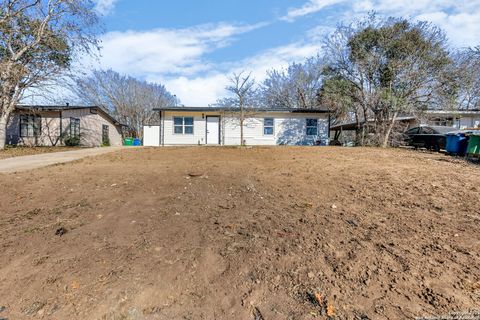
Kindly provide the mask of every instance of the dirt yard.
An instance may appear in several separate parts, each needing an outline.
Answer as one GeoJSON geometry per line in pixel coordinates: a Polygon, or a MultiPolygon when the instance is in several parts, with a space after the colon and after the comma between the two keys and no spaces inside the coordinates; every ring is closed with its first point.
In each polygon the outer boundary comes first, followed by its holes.
{"type": "Polygon", "coordinates": [[[307,319],[404,319],[461,312],[473,312],[480,304],[480,167],[444,156],[403,150],[320,148],[206,148],[196,147],[129,150],[19,174],[0,175],[0,319],[244,319],[248,320],[307,319]]]}
{"type": "Polygon", "coordinates": [[[4,150],[0,150],[0,160],[13,157],[22,156],[32,155],[46,153],[60,152],[65,151],[77,150],[81,147],[65,147],[60,147],[8,147],[4,150]]]}

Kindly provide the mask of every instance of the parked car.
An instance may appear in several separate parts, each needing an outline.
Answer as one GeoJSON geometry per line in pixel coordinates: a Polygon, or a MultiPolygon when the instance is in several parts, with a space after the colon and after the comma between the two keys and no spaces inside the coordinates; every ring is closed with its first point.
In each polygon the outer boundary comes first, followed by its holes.
{"type": "Polygon", "coordinates": [[[446,137],[447,133],[452,132],[459,129],[453,127],[435,126],[422,126],[420,127],[415,127],[410,129],[405,132],[406,137],[405,138],[407,145],[417,148],[424,148],[437,151],[445,149],[446,145],[446,137]]]}

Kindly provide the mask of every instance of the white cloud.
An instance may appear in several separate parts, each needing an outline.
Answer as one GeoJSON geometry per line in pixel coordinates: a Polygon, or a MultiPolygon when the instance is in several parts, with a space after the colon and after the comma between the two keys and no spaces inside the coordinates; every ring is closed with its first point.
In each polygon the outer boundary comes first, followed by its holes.
{"type": "Polygon", "coordinates": [[[238,35],[263,27],[266,23],[248,25],[240,24],[217,23],[219,24],[207,24],[181,29],[158,29],[140,32],[136,31],[114,32],[107,33],[102,39],[101,57],[99,62],[83,61],[83,67],[88,65],[94,68],[110,68],[118,72],[146,79],[147,81],[158,82],[166,85],[167,89],[178,96],[183,103],[189,105],[204,105],[215,103],[218,98],[225,94],[224,88],[227,82],[227,74],[236,67],[240,68],[241,63],[214,63],[206,58],[207,54],[232,44],[238,35]]]}
{"type": "Polygon", "coordinates": [[[148,81],[161,83],[165,85],[168,90],[174,94],[180,99],[181,103],[187,106],[191,106],[204,107],[214,103],[221,97],[226,95],[225,87],[228,81],[227,75],[216,71],[211,73],[195,77],[178,76],[170,78],[156,77],[155,76],[147,78],[148,81]]]}
{"type": "Polygon", "coordinates": [[[324,8],[342,4],[342,10],[335,13],[335,20],[341,20],[345,22],[352,19],[361,17],[369,12],[374,11],[383,16],[391,16],[411,18],[417,20],[423,20],[430,21],[445,30],[453,46],[471,46],[480,44],[480,0],[461,1],[457,0],[362,0],[358,1],[350,0],[307,0],[303,6],[290,9],[285,16],[280,19],[291,22],[300,17],[319,12],[324,8]]]}
{"type": "Polygon", "coordinates": [[[310,0],[302,6],[298,8],[292,8],[288,10],[287,14],[280,19],[291,22],[300,17],[304,16],[318,12],[327,7],[335,5],[347,1],[345,0],[310,0]]]}
{"type": "Polygon", "coordinates": [[[111,68],[119,72],[140,76],[146,74],[154,73],[191,75],[211,69],[210,62],[204,60],[204,55],[208,53],[231,44],[235,36],[261,27],[264,24],[248,25],[234,25],[221,23],[219,24],[208,24],[182,29],[158,29],[141,32],[133,31],[107,33],[102,39],[102,57],[100,58],[101,66],[111,68]]]}
{"type": "Polygon", "coordinates": [[[451,14],[439,11],[440,12],[434,12],[422,14],[415,17],[416,20],[429,21],[442,28],[446,33],[451,44],[455,47],[471,47],[480,44],[480,12],[451,14]]]}
{"type": "Polygon", "coordinates": [[[257,82],[261,82],[265,79],[267,71],[271,69],[278,69],[287,67],[292,62],[300,62],[318,53],[320,49],[320,45],[318,44],[303,42],[298,43],[293,43],[283,46],[270,49],[236,62],[230,62],[213,65],[211,71],[200,76],[190,77],[185,76],[175,77],[152,77],[147,80],[165,84],[168,90],[176,94],[180,99],[182,103],[188,106],[205,106],[216,103],[219,98],[224,97],[229,94],[224,88],[228,83],[228,76],[234,72],[240,73],[241,71],[250,72],[257,82]]]}
{"type": "Polygon", "coordinates": [[[102,15],[106,15],[112,12],[114,8],[116,3],[119,0],[95,0],[95,9],[98,13],[102,15]]]}
{"type": "Polygon", "coordinates": [[[365,14],[369,11],[374,10],[380,14],[386,16],[399,16],[432,22],[446,32],[452,46],[457,47],[472,46],[480,44],[480,1],[437,0],[364,0],[366,1],[356,2],[353,6],[353,11],[357,14],[365,14]]]}

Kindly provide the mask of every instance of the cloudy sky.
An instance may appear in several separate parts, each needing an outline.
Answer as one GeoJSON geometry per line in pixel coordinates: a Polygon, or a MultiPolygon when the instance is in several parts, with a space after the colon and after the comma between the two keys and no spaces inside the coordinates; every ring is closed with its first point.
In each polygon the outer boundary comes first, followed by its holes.
{"type": "Polygon", "coordinates": [[[107,32],[102,36],[102,48],[100,61],[93,63],[93,67],[111,68],[116,71],[149,81],[162,83],[187,106],[206,106],[226,94],[224,90],[229,73],[244,70],[251,72],[260,82],[268,69],[284,67],[294,61],[300,62],[319,51],[321,38],[340,22],[348,22],[373,10],[384,16],[399,16],[431,21],[444,29],[449,37],[452,48],[480,45],[480,0],[275,0],[186,0],[164,1],[142,0],[97,0],[97,11],[103,15],[107,32]]]}

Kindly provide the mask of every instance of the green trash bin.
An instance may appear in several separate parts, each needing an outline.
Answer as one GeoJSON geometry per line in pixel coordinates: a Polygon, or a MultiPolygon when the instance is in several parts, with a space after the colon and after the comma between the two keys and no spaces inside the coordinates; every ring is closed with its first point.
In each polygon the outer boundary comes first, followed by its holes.
{"type": "Polygon", "coordinates": [[[130,138],[125,138],[124,141],[124,145],[127,146],[133,146],[134,144],[134,139],[129,137],[130,138]]]}
{"type": "Polygon", "coordinates": [[[470,156],[480,156],[480,135],[470,135],[467,150],[467,154],[470,156]]]}

